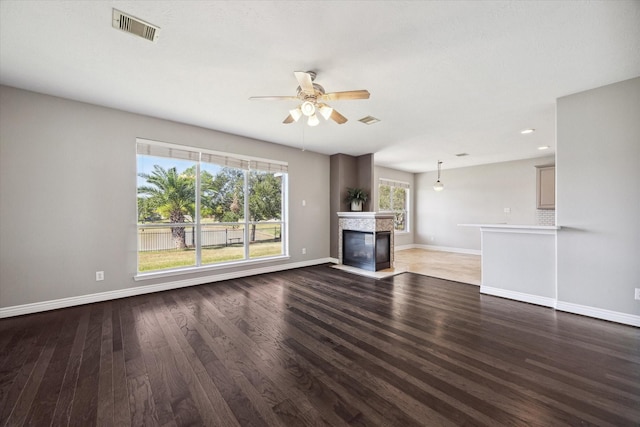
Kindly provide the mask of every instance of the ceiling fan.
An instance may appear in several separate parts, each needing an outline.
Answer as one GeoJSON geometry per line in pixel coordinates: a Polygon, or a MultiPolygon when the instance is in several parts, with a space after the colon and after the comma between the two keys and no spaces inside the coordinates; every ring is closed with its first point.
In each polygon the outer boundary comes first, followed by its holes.
{"type": "Polygon", "coordinates": [[[345,123],[348,119],[324,102],[329,101],[353,100],[358,99],[369,99],[370,93],[366,90],[360,90],[337,92],[326,93],[322,86],[314,82],[316,77],[316,73],[312,71],[296,71],[294,74],[299,84],[296,96],[268,96],[250,97],[249,100],[298,100],[303,102],[299,106],[291,110],[289,114],[282,123],[286,124],[297,122],[303,115],[309,117],[307,122],[309,126],[315,126],[319,124],[319,120],[316,113],[319,112],[325,120],[331,119],[339,124],[345,123]]]}

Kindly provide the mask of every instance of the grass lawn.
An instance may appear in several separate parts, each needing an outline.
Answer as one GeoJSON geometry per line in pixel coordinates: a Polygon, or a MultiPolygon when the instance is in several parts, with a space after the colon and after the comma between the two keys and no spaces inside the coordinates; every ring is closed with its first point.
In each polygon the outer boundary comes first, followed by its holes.
{"type": "MultiPolygon", "coordinates": [[[[147,251],[138,253],[139,272],[145,272],[182,267],[195,266],[195,249],[187,249],[185,250],[147,251]]],[[[206,248],[202,249],[202,265],[205,265],[244,259],[244,247],[241,245],[235,245],[226,247],[206,248]]],[[[282,242],[270,242],[258,243],[251,243],[249,247],[250,258],[257,258],[269,256],[276,256],[282,253],[282,242]]]]}

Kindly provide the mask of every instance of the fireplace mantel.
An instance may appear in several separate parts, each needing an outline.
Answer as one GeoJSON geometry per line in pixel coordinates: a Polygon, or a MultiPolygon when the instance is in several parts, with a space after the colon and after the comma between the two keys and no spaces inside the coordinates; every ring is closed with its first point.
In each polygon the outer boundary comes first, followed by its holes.
{"type": "Polygon", "coordinates": [[[375,234],[385,232],[390,234],[390,267],[393,267],[394,257],[394,215],[389,213],[369,212],[337,212],[339,220],[338,227],[338,235],[339,263],[343,265],[343,230],[366,232],[375,234]]]}

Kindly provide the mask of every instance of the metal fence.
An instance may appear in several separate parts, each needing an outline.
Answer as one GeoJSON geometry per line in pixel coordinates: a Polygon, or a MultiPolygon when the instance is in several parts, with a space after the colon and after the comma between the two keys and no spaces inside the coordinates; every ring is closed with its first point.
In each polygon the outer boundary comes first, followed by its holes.
{"type": "MultiPolygon", "coordinates": [[[[138,228],[138,252],[150,251],[171,250],[177,249],[176,248],[171,229],[138,228]]],[[[203,229],[201,232],[201,247],[218,247],[236,245],[243,245],[245,237],[243,228],[228,228],[211,230],[203,229]]],[[[263,242],[280,240],[280,225],[269,228],[261,228],[256,230],[254,241],[258,241],[263,242]]],[[[196,232],[195,227],[184,227],[185,241],[187,247],[194,247],[196,232]]]]}

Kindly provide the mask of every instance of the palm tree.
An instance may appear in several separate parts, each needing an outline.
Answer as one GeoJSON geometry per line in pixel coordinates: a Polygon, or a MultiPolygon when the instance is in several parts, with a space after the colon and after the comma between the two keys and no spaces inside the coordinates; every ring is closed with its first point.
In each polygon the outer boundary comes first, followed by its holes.
{"type": "MultiPolygon", "coordinates": [[[[188,170],[181,174],[178,174],[175,166],[166,170],[158,165],[154,165],[154,169],[151,174],[141,173],[138,175],[146,180],[148,186],[142,186],[138,187],[138,194],[145,195],[151,200],[159,212],[164,217],[168,216],[171,223],[185,223],[185,215],[189,215],[193,216],[195,208],[195,176],[188,170]]],[[[172,235],[176,249],[184,249],[187,247],[186,243],[184,226],[179,226],[175,227],[171,227],[172,235]]]]}

